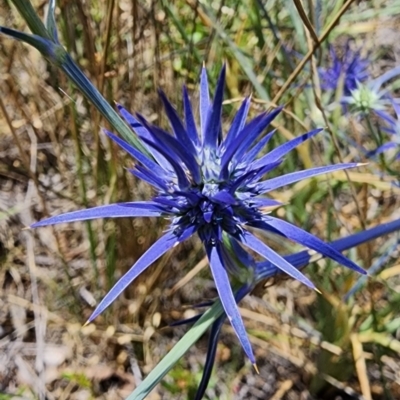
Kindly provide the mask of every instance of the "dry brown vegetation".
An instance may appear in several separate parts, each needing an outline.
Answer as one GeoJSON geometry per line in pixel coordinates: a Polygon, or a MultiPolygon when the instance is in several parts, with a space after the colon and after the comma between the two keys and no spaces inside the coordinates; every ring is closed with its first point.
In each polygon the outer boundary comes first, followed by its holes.
{"type": "MultiPolygon", "coordinates": [[[[55,67],[48,64],[36,50],[0,36],[0,399],[124,399],[188,329],[184,327],[170,328],[168,323],[197,314],[192,305],[217,296],[200,244],[195,240],[169,253],[142,275],[112,307],[88,326],[83,326],[96,304],[115,281],[159,235],[165,223],[151,219],[96,221],[30,230],[25,227],[46,216],[90,206],[131,199],[148,199],[152,192],[147,185],[135,180],[126,170],[132,162],[102,135],[100,126],[108,126],[95,110],[55,67]]],[[[323,292],[321,296],[292,281],[280,280],[241,302],[241,310],[253,343],[260,372],[258,376],[246,360],[230,326],[225,325],[218,351],[216,367],[208,392],[209,399],[362,399],[400,399],[400,324],[399,273],[397,235],[364,246],[350,255],[366,268],[391,248],[386,268],[357,293],[348,304],[341,299],[359,277],[323,261],[310,268],[310,274],[323,292]]],[[[89,1],[59,1],[57,14],[62,42],[110,103],[117,100],[128,109],[139,111],[152,121],[166,125],[155,88],[161,87],[180,108],[180,87],[185,81],[194,93],[202,60],[206,60],[213,81],[224,58],[228,66],[226,122],[236,108],[236,99],[255,90],[235,49],[241,50],[272,99],[288,74],[278,62],[279,46],[264,23],[259,26],[246,17],[247,6],[254,15],[258,2],[213,2],[213,18],[193,1],[166,2],[125,0],[89,1]],[[265,44],[260,43],[259,32],[265,34],[265,44]],[[274,78],[264,79],[271,71],[274,78]]],[[[333,190],[324,178],[311,184],[307,181],[275,195],[288,202],[303,198],[307,203],[301,209],[297,203],[278,212],[324,239],[340,237],[361,228],[398,218],[399,190],[375,165],[351,174],[355,199],[343,173],[336,176],[333,190]]],[[[379,61],[372,66],[376,74],[399,62],[399,12],[396,2],[370,2],[353,6],[337,28],[335,35],[356,35],[367,44],[366,52],[381,46],[379,61]],[[368,7],[377,12],[369,18],[362,17],[368,7]]],[[[205,336],[186,356],[148,399],[191,399],[201,375],[207,344],[205,336]]],[[[286,138],[304,131],[311,123],[296,89],[296,99],[287,106],[287,124],[279,132],[286,138]],[[296,113],[300,124],[291,117],[296,113]]],[[[322,146],[314,145],[296,154],[290,166],[325,163],[322,146]]],[[[26,30],[24,23],[6,1],[0,1],[0,25],[26,30]]],[[[279,26],[283,40],[296,49],[295,31],[286,15],[279,26]]],[[[256,93],[251,112],[263,110],[267,101],[256,93]]],[[[363,134],[355,120],[351,134],[356,142],[363,134]]],[[[47,2],[34,1],[39,14],[43,15],[47,2]]],[[[293,245],[275,244],[285,253],[294,251],[293,245]]],[[[358,149],[346,149],[346,158],[352,160],[358,149]]]]}

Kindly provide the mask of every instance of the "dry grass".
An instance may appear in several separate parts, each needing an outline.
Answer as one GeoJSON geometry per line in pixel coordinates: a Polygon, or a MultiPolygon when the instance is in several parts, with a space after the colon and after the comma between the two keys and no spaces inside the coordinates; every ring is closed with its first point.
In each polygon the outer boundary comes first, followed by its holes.
{"type": "MultiPolygon", "coordinates": [[[[148,199],[152,191],[125,171],[131,162],[101,135],[102,120],[95,110],[36,50],[0,37],[0,87],[2,108],[0,123],[0,399],[124,399],[182,335],[186,328],[168,328],[167,323],[195,314],[191,306],[217,294],[206,269],[198,267],[198,274],[186,275],[204,259],[200,244],[194,241],[165,256],[135,282],[113,306],[93,323],[83,327],[94,306],[121,274],[126,271],[163,230],[163,222],[152,220],[95,221],[88,225],[77,223],[32,231],[24,228],[46,216],[84,207],[131,199],[148,199]]],[[[362,399],[400,399],[400,365],[399,278],[397,236],[364,246],[350,255],[367,268],[390,246],[394,248],[386,270],[369,283],[346,305],[341,299],[358,277],[323,262],[309,270],[325,294],[318,296],[295,282],[282,280],[241,302],[242,312],[255,349],[260,375],[256,375],[245,359],[230,326],[225,326],[217,356],[218,373],[213,376],[207,396],[216,399],[362,399]]],[[[264,89],[273,99],[288,73],[279,69],[279,46],[270,49],[271,32],[263,26],[266,43],[256,45],[257,27],[252,32],[246,19],[246,8],[238,2],[215,5],[214,16],[224,31],[218,30],[213,19],[193,2],[96,1],[92,3],[79,0],[72,2],[60,1],[57,18],[64,42],[70,52],[109,101],[117,100],[129,109],[139,111],[156,123],[166,125],[155,90],[161,85],[174,103],[180,105],[180,85],[185,82],[195,90],[201,60],[206,60],[213,80],[224,56],[228,65],[228,92],[232,100],[254,90],[235,48],[252,55],[252,67],[260,81],[272,70],[276,77],[265,81],[264,89]],[[197,33],[195,43],[182,36],[179,23],[189,32],[197,33]]],[[[325,238],[333,238],[398,217],[399,191],[387,176],[381,178],[376,164],[351,174],[353,194],[343,173],[312,183],[300,183],[275,195],[293,206],[279,210],[279,214],[325,238]]],[[[207,343],[204,337],[149,399],[192,398],[201,373],[207,343]]],[[[398,15],[381,15],[382,2],[375,2],[376,15],[369,21],[355,4],[338,27],[338,33],[357,31],[358,37],[375,46],[394,33],[382,34],[399,24],[398,15]],[[360,17],[352,24],[351,17],[360,17]]],[[[284,138],[310,128],[311,120],[296,98],[287,106],[286,125],[279,129],[284,138]]],[[[326,162],[324,149],[320,143],[301,150],[288,167],[326,162]]],[[[0,24],[25,29],[24,24],[3,0],[0,4],[0,24]]],[[[387,59],[380,62],[377,73],[399,62],[398,41],[387,41],[387,59]]],[[[287,43],[293,44],[293,28],[285,24],[280,32],[287,43]]],[[[256,93],[252,112],[264,109],[267,99],[256,93]]],[[[357,157],[356,148],[341,149],[347,161],[357,157]]],[[[353,140],[364,134],[354,120],[353,140]]],[[[227,101],[226,121],[237,103],[227,101]]],[[[45,2],[35,2],[42,16],[45,2]]]]}

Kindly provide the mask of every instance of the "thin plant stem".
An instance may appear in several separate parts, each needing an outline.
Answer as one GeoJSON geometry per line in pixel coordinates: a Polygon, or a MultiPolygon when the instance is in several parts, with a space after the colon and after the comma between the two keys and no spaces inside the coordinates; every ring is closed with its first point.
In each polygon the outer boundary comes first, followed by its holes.
{"type": "Polygon", "coordinates": [[[305,56],[285,82],[273,99],[271,103],[278,103],[286,91],[294,81],[303,69],[307,62],[310,60],[314,53],[326,39],[330,33],[339,21],[341,17],[347,10],[350,6],[354,0],[348,0],[342,7],[322,34],[318,39],[318,42],[314,43],[313,45],[305,56]]]}

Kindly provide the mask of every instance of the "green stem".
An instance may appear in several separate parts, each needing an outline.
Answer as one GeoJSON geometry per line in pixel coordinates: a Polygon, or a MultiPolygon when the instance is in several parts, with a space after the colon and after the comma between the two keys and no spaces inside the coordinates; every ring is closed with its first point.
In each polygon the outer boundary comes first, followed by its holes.
{"type": "Polygon", "coordinates": [[[21,40],[35,47],[53,63],[60,67],[68,77],[98,110],[121,136],[138,150],[150,158],[150,154],[141,142],[113,108],[108,103],[96,88],[84,74],[70,56],[59,43],[54,43],[51,38],[49,33],[44,25],[37,15],[30,2],[26,0],[11,0],[18,10],[34,34],[41,37],[43,41],[30,35],[24,34],[17,31],[8,30],[3,32],[19,40],[21,40]],[[49,56],[49,47],[51,50],[51,58],[49,56]],[[47,41],[48,48],[44,48],[47,41]]]}

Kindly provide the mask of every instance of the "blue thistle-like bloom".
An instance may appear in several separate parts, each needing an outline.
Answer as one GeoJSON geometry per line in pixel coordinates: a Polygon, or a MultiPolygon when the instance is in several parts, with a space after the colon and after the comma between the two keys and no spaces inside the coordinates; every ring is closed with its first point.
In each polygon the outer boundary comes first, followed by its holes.
{"type": "Polygon", "coordinates": [[[380,111],[384,110],[389,102],[386,90],[382,90],[377,86],[372,83],[374,82],[367,82],[363,84],[357,83],[356,89],[352,90],[350,96],[343,96],[340,103],[349,105],[356,114],[365,115],[372,111],[380,111]]]}
{"type": "Polygon", "coordinates": [[[400,74],[400,66],[395,67],[387,71],[377,78],[371,78],[368,68],[370,63],[370,59],[361,57],[360,50],[351,50],[349,41],[343,50],[342,54],[339,56],[335,50],[331,47],[330,51],[331,57],[331,65],[327,68],[319,68],[319,73],[322,89],[329,90],[338,91],[340,95],[340,103],[342,104],[344,112],[348,112],[348,105],[354,111],[363,115],[367,114],[371,111],[381,111],[385,109],[390,102],[387,90],[383,86],[387,82],[400,74]]]}
{"type": "Polygon", "coordinates": [[[388,92],[388,89],[383,87],[386,83],[396,77],[400,74],[400,66],[396,66],[375,79],[371,79],[363,83],[359,81],[356,82],[356,87],[352,90],[351,90],[349,95],[346,95],[341,98],[341,103],[351,106],[354,110],[362,115],[365,115],[372,111],[377,112],[384,111],[391,102],[391,97],[388,92]]]}
{"type": "Polygon", "coordinates": [[[357,88],[357,84],[366,81],[369,77],[368,67],[369,63],[368,59],[361,57],[359,50],[353,51],[350,47],[349,43],[347,43],[342,55],[338,56],[337,52],[331,47],[330,51],[331,59],[331,66],[327,68],[320,68],[319,73],[321,80],[321,87],[326,90],[333,90],[342,89],[343,96],[349,96],[353,90],[357,88]]]}
{"type": "Polygon", "coordinates": [[[210,101],[206,69],[202,70],[200,82],[200,130],[198,132],[187,90],[183,88],[184,122],[180,119],[175,109],[160,90],[160,95],[172,130],[171,134],[151,124],[141,115],[132,116],[123,107],[118,106],[120,113],[145,144],[154,158],[149,158],[110,132],[105,133],[136,160],[136,165],[130,172],[151,185],[158,191],[151,201],[117,203],[69,213],[49,218],[32,225],[36,227],[60,223],[112,217],[162,217],[170,219],[170,226],[166,233],[151,246],[105,296],[90,317],[90,322],[113,302],[130,283],[168,250],[196,234],[203,242],[217,290],[227,316],[246,354],[254,365],[254,357],[228,276],[232,275],[242,281],[252,281],[251,274],[255,271],[250,266],[242,268],[238,267],[237,257],[247,261],[245,248],[253,250],[280,270],[310,287],[315,288],[314,284],[294,266],[256,237],[248,228],[253,227],[276,233],[329,257],[343,265],[361,273],[366,272],[332,247],[314,236],[295,226],[268,214],[265,208],[277,206],[281,203],[265,196],[269,192],[300,180],[329,172],[355,167],[359,164],[351,163],[320,167],[263,180],[264,176],[281,164],[286,154],[321,131],[320,129],[309,132],[277,147],[264,155],[258,156],[272,137],[273,131],[257,141],[282,108],[265,112],[246,123],[251,100],[247,97],[240,107],[227,134],[223,137],[221,120],[225,75],[223,66],[217,83],[214,100],[210,101]]]}

